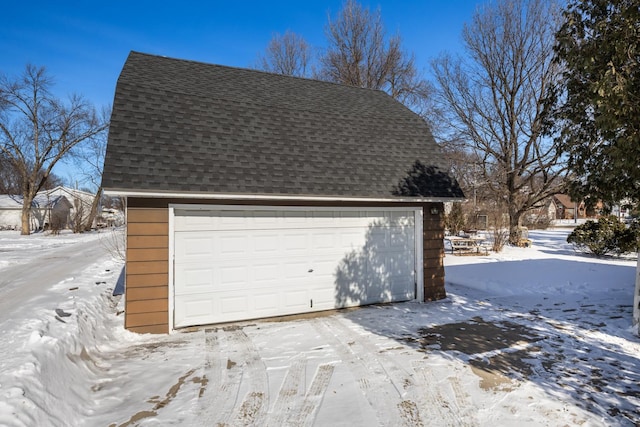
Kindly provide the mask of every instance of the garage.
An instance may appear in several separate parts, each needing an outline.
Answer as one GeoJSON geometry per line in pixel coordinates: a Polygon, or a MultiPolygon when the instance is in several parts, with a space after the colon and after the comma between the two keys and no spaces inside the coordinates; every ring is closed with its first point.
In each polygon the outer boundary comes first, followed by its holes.
{"type": "Polygon", "coordinates": [[[464,201],[464,196],[425,120],[384,92],[195,61],[130,52],[118,79],[111,116],[102,185],[106,195],[125,198],[126,218],[125,328],[136,333],[171,333],[181,328],[392,301],[435,301],[446,297],[443,259],[444,203],[464,201]]]}
{"type": "Polygon", "coordinates": [[[408,208],[326,208],[243,206],[203,206],[186,205],[172,207],[173,286],[174,328],[303,313],[383,302],[414,300],[423,277],[417,277],[416,266],[421,264],[419,244],[416,233],[421,233],[421,210],[408,208]]]}

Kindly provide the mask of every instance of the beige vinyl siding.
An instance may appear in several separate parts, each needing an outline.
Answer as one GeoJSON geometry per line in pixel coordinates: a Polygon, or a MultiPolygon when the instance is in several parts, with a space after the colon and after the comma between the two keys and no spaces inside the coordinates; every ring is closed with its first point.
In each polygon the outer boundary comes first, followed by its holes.
{"type": "Polygon", "coordinates": [[[129,207],[127,214],[127,243],[125,309],[125,327],[135,332],[146,333],[168,333],[168,273],[169,269],[168,258],[168,208],[143,208],[129,207]]]}

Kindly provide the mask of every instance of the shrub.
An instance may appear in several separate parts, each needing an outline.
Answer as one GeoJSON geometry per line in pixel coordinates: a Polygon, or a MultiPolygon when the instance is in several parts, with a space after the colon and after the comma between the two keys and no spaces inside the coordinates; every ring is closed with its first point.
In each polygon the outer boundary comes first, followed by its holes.
{"type": "Polygon", "coordinates": [[[573,244],[575,248],[584,252],[589,252],[597,256],[603,256],[610,253],[621,254],[631,252],[636,250],[638,246],[638,226],[633,226],[628,228],[614,216],[608,216],[599,218],[598,222],[588,221],[586,223],[576,227],[568,237],[567,242],[573,244]]]}
{"type": "Polygon", "coordinates": [[[637,221],[633,221],[630,225],[620,232],[617,237],[616,254],[623,254],[637,251],[640,246],[640,225],[637,221]]]}
{"type": "Polygon", "coordinates": [[[465,222],[464,215],[462,209],[461,203],[453,203],[450,213],[445,217],[445,226],[449,231],[452,235],[456,235],[465,228],[465,222]]]}
{"type": "Polygon", "coordinates": [[[501,252],[508,241],[509,233],[508,229],[503,228],[495,227],[492,231],[493,240],[491,250],[497,253],[501,252]]]}

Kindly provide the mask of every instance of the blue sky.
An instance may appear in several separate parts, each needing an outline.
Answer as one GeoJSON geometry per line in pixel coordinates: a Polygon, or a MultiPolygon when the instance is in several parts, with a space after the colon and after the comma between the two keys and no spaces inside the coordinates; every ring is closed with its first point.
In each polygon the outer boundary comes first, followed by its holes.
{"type": "MultiPolygon", "coordinates": [[[[46,67],[55,80],[54,92],[62,97],[72,93],[82,94],[98,108],[112,103],[115,85],[124,61],[131,50],[173,57],[240,67],[252,67],[275,32],[283,33],[289,29],[301,35],[314,47],[322,48],[324,44],[324,29],[328,14],[335,15],[344,1],[277,1],[157,1],[143,0],[97,2],[89,1],[13,0],[3,5],[0,17],[0,73],[13,76],[21,72],[27,63],[46,67]]],[[[387,0],[375,1],[362,0],[361,4],[374,8],[380,7],[388,33],[398,32],[403,38],[405,50],[415,53],[418,68],[428,71],[430,59],[442,52],[460,50],[460,32],[482,0],[418,1],[387,0]]]]}

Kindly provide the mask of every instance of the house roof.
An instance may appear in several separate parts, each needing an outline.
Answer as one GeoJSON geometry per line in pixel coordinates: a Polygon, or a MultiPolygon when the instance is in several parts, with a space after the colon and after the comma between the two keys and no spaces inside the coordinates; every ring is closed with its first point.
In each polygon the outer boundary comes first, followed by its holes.
{"type": "Polygon", "coordinates": [[[22,209],[22,197],[18,196],[2,194],[0,197],[0,209],[22,209]]]}
{"type": "Polygon", "coordinates": [[[405,196],[435,198],[463,198],[459,185],[447,173],[440,151],[423,119],[383,92],[257,71],[169,58],[131,52],[118,79],[112,113],[102,185],[110,193],[125,192],[208,193],[236,195],[332,196],[376,198],[405,196]],[[430,168],[438,176],[421,187],[420,194],[402,194],[398,187],[417,162],[430,168]]]}
{"type": "Polygon", "coordinates": [[[73,202],[77,200],[81,201],[83,205],[90,205],[93,201],[95,194],[72,188],[62,186],[58,186],[52,189],[40,192],[52,197],[57,196],[65,196],[69,200],[73,202]]]}
{"type": "Polygon", "coordinates": [[[572,209],[575,208],[576,203],[572,200],[570,196],[565,194],[558,194],[554,195],[554,197],[563,207],[572,209]]]}
{"type": "MultiPolygon", "coordinates": [[[[66,197],[62,195],[48,195],[47,192],[39,192],[34,198],[32,204],[33,208],[55,208],[58,204],[63,203],[69,206],[73,206],[66,197]]],[[[4,194],[0,196],[0,209],[12,209],[21,210],[23,205],[23,197],[20,195],[8,195],[4,194]]]]}

